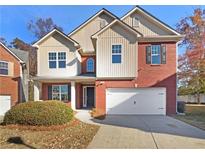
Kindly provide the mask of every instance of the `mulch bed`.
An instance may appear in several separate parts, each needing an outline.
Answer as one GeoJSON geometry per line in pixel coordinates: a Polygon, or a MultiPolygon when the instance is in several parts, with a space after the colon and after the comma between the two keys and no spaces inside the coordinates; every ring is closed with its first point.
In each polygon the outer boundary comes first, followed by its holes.
{"type": "Polygon", "coordinates": [[[76,119],[73,119],[72,121],[67,124],[58,126],[48,126],[50,127],[42,126],[30,126],[14,125],[0,126],[0,148],[15,148],[19,149],[23,148],[44,149],[51,149],[49,148],[59,149],[64,148],[62,149],[79,148],[86,148],[93,138],[97,132],[99,128],[99,126],[84,123],[76,119]]]}

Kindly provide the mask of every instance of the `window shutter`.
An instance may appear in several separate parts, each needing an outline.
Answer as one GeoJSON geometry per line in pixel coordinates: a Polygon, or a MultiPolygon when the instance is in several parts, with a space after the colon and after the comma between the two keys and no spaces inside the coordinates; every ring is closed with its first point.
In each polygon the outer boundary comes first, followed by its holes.
{"type": "Polygon", "coordinates": [[[146,64],[151,64],[151,46],[146,46],[146,64]]]}
{"type": "Polygon", "coordinates": [[[166,64],[166,46],[165,45],[161,45],[161,64],[166,64]]]}
{"type": "Polygon", "coordinates": [[[52,86],[50,84],[48,87],[48,100],[52,100],[52,86]]]}
{"type": "Polygon", "coordinates": [[[68,101],[71,101],[71,87],[72,86],[68,85],[68,101]]]}

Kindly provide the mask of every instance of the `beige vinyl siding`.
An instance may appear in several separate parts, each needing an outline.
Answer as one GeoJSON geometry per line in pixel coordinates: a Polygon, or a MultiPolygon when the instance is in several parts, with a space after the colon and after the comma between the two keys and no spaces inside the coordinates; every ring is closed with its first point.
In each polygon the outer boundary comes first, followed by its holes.
{"type": "Polygon", "coordinates": [[[14,63],[12,62],[8,62],[8,76],[13,76],[14,74],[14,63]]]}
{"type": "Polygon", "coordinates": [[[124,78],[131,77],[136,77],[137,59],[137,44],[136,35],[133,34],[122,27],[118,24],[116,23],[111,27],[98,36],[97,43],[97,77],[120,77],[124,78]],[[122,63],[120,64],[113,64],[112,61],[112,45],[114,45],[115,44],[121,44],[122,46],[122,63]]]}
{"type": "Polygon", "coordinates": [[[140,32],[145,36],[149,36],[166,35],[173,35],[173,33],[167,30],[158,24],[157,24],[147,17],[141,13],[137,11],[131,14],[131,15],[126,17],[123,21],[140,32]],[[139,27],[133,27],[133,17],[137,17],[139,19],[140,23],[139,27]]]}
{"type": "Polygon", "coordinates": [[[72,36],[71,34],[71,38],[72,38],[78,42],[81,46],[83,50],[83,52],[87,53],[92,52],[96,51],[94,49],[94,47],[91,39],[91,35],[92,35],[98,31],[100,30],[100,22],[103,18],[106,22],[106,24],[107,24],[113,21],[113,18],[104,13],[101,14],[95,18],[90,22],[75,33],[72,36]]]}
{"type": "Polygon", "coordinates": [[[40,44],[39,47],[37,55],[38,59],[38,76],[53,76],[55,77],[75,76],[79,74],[80,74],[80,69],[81,65],[80,64],[80,60],[77,52],[76,51],[76,47],[75,49],[74,44],[58,34],[59,33],[56,33],[49,37],[40,44]],[[54,68],[50,69],[49,66],[49,60],[48,53],[50,52],[66,52],[66,68],[54,68]]]}

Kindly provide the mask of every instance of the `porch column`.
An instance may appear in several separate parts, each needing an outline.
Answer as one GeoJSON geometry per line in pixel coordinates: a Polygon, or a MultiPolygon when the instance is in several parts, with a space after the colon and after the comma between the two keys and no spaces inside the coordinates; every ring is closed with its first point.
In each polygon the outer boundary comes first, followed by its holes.
{"type": "Polygon", "coordinates": [[[40,99],[40,90],[41,86],[39,82],[38,81],[34,81],[34,101],[39,101],[40,99]]]}
{"type": "Polygon", "coordinates": [[[76,110],[76,94],[75,81],[71,81],[71,108],[74,110],[76,110]]]}

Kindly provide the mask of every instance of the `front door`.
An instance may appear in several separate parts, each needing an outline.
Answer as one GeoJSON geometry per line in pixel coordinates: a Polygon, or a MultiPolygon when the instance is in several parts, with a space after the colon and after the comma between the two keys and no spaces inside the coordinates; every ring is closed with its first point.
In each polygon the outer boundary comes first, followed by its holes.
{"type": "Polygon", "coordinates": [[[84,107],[90,108],[94,107],[94,100],[95,102],[94,93],[94,87],[85,87],[84,100],[85,102],[84,107]]]}

